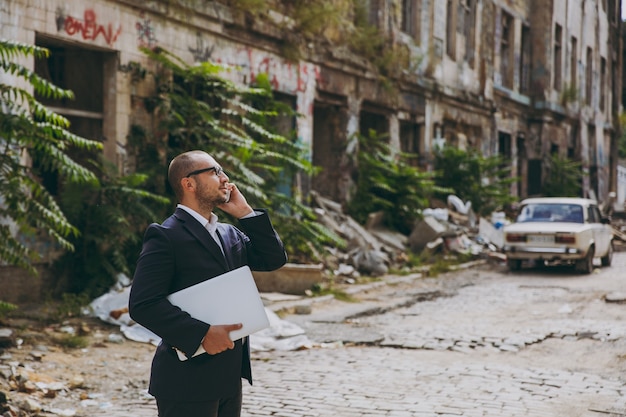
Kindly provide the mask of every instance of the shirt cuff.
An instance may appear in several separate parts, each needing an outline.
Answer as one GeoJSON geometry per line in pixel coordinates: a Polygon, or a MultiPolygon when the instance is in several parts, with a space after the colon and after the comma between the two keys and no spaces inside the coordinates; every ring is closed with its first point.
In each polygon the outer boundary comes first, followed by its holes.
{"type": "Polygon", "coordinates": [[[244,219],[257,216],[263,214],[263,212],[254,210],[252,212],[240,218],[240,219],[244,219]]]}

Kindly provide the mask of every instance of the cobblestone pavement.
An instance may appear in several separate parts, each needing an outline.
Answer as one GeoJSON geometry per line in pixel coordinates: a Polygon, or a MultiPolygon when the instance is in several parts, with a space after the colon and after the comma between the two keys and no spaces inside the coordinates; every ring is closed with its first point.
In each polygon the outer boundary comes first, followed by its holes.
{"type": "MultiPolygon", "coordinates": [[[[254,352],[255,386],[244,385],[244,416],[312,417],[317,416],[357,417],[461,416],[536,417],[549,416],[588,417],[626,416],[626,324],[623,304],[605,302],[605,295],[623,290],[626,253],[616,253],[612,268],[598,269],[588,276],[557,269],[530,269],[512,275],[500,267],[457,272],[452,281],[423,280],[418,284],[397,284],[373,291],[359,303],[361,310],[353,304],[319,306],[309,315],[286,317],[303,326],[320,347],[296,351],[254,352]],[[434,294],[430,299],[419,298],[425,293],[434,294]],[[371,314],[372,307],[381,314],[371,314]]],[[[144,400],[122,401],[91,415],[124,416],[156,416],[153,401],[146,396],[144,400]]]]}
{"type": "MultiPolygon", "coordinates": [[[[301,326],[315,347],[294,351],[253,352],[254,387],[244,384],[244,417],[272,416],[287,417],[372,417],[447,416],[540,417],[544,416],[591,417],[626,416],[626,305],[607,301],[623,300],[626,253],[616,253],[612,268],[599,268],[590,275],[577,274],[568,269],[526,269],[518,273],[509,273],[503,265],[478,266],[437,277],[386,277],[380,281],[352,288],[357,303],[301,299],[295,303],[310,303],[311,314],[297,315],[277,302],[270,308],[287,312],[285,319],[301,326]]],[[[118,348],[110,344],[93,360],[88,353],[75,352],[70,360],[60,352],[49,351],[36,371],[50,374],[52,367],[66,366],[69,373],[79,372],[77,366],[91,367],[91,389],[79,398],[80,391],[72,391],[48,402],[41,416],[61,416],[156,417],[155,401],[145,392],[153,347],[127,341],[118,348]],[[112,382],[110,375],[118,375],[115,392],[102,390],[112,382]]],[[[28,353],[14,350],[14,362],[28,353]]]]}
{"type": "Polygon", "coordinates": [[[246,415],[253,416],[382,416],[397,417],[420,416],[592,416],[605,415],[613,411],[619,415],[626,409],[623,397],[624,383],[617,378],[607,378],[589,373],[568,371],[542,367],[508,365],[502,361],[486,362],[483,358],[457,353],[370,347],[350,347],[345,349],[303,351],[272,356],[267,362],[255,364],[257,381],[252,389],[246,389],[246,415]]]}

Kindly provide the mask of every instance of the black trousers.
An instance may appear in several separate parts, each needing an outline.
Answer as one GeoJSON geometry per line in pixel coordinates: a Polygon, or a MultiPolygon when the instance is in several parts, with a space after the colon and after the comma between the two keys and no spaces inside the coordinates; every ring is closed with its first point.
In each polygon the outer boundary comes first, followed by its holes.
{"type": "Polygon", "coordinates": [[[156,399],[159,417],[240,417],[242,405],[242,395],[241,384],[239,384],[239,391],[232,397],[203,402],[183,402],[160,399],[156,399]]]}

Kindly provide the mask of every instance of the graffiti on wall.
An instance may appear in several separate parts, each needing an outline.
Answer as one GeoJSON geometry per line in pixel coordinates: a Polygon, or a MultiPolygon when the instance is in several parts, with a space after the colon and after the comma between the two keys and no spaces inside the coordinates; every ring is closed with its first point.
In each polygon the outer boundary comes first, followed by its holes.
{"type": "Polygon", "coordinates": [[[56,21],[57,31],[64,31],[70,36],[81,36],[83,40],[96,41],[99,37],[103,38],[107,45],[112,46],[118,38],[122,30],[121,24],[116,29],[112,23],[105,24],[98,22],[96,14],[94,10],[90,9],[85,10],[82,19],[76,18],[70,15],[66,15],[62,8],[58,7],[56,11],[56,21]]]}
{"type": "Polygon", "coordinates": [[[312,141],[312,121],[316,88],[322,83],[320,67],[314,64],[305,62],[293,63],[273,54],[253,48],[238,46],[226,43],[213,42],[205,40],[198,33],[195,45],[187,46],[197,63],[212,60],[216,63],[232,69],[227,75],[231,80],[245,84],[253,84],[259,75],[263,74],[267,76],[273,90],[279,92],[291,95],[296,97],[296,111],[303,116],[296,119],[298,136],[297,140],[301,143],[310,145],[312,141]]]}
{"type": "Polygon", "coordinates": [[[206,62],[211,60],[213,52],[216,46],[214,45],[207,46],[205,41],[199,32],[196,37],[196,43],[195,47],[188,47],[188,50],[191,52],[195,62],[206,62]]]}
{"type": "Polygon", "coordinates": [[[137,31],[137,42],[139,47],[153,48],[157,43],[156,35],[151,19],[145,17],[143,11],[140,16],[142,20],[136,22],[135,26],[137,31]]]}

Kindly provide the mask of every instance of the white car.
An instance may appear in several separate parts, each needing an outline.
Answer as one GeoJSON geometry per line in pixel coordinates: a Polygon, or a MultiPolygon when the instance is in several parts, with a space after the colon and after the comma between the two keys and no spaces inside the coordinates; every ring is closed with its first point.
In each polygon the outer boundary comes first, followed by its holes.
{"type": "Polygon", "coordinates": [[[613,252],[613,229],[608,218],[602,216],[596,201],[584,198],[564,198],[547,197],[526,199],[521,202],[518,216],[515,222],[504,227],[504,240],[503,251],[506,255],[508,265],[511,270],[519,270],[523,262],[529,260],[550,263],[573,264],[578,271],[590,274],[593,270],[593,259],[600,256],[602,266],[611,266],[613,252]]]}

